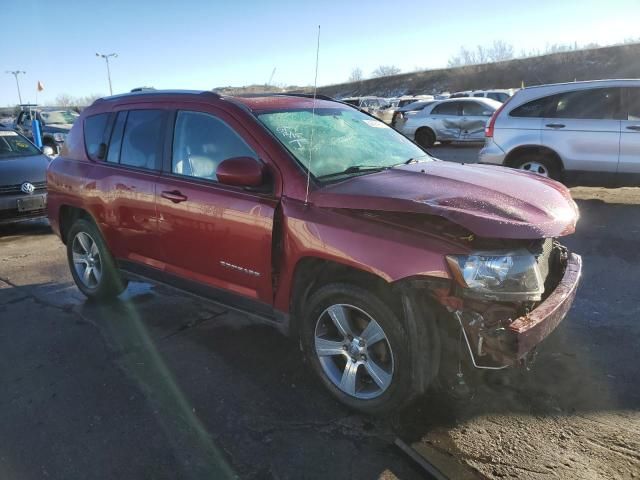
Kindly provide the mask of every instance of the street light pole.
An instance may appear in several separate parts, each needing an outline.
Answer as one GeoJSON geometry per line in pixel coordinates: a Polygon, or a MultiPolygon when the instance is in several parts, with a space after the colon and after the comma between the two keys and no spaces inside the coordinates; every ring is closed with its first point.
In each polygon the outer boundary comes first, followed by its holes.
{"type": "Polygon", "coordinates": [[[101,57],[105,59],[108,77],[109,87],[110,91],[110,95],[113,95],[112,88],[111,78],[110,75],[109,58],[111,57],[115,58],[118,56],[117,53],[104,54],[96,53],[96,57],[101,57]]]}
{"type": "Polygon", "coordinates": [[[22,104],[21,94],[20,89],[18,78],[19,73],[20,74],[26,74],[26,72],[17,70],[15,71],[6,71],[7,74],[10,74],[14,75],[18,92],[19,98],[19,103],[22,104]]]}

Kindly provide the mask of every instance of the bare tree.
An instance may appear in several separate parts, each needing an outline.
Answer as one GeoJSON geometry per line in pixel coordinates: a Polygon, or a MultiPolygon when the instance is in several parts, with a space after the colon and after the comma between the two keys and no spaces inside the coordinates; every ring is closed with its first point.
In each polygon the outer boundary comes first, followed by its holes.
{"type": "Polygon", "coordinates": [[[69,107],[73,105],[74,104],[74,100],[70,95],[66,94],[60,94],[56,97],[54,102],[56,106],[65,107],[69,107]]]}
{"type": "Polygon", "coordinates": [[[400,68],[394,65],[381,65],[375,69],[372,73],[372,77],[382,77],[399,74],[402,70],[400,68]]]}
{"type": "Polygon", "coordinates": [[[97,93],[92,93],[92,94],[82,97],[78,98],[76,102],[75,101],[75,105],[80,106],[88,106],[92,104],[96,100],[103,97],[105,95],[97,93]]]}
{"type": "Polygon", "coordinates": [[[488,61],[493,62],[498,62],[503,61],[510,60],[514,58],[514,50],[513,46],[501,40],[496,40],[488,50],[487,48],[487,57],[488,61]]]}
{"type": "Polygon", "coordinates": [[[351,82],[355,82],[362,81],[364,78],[363,73],[361,68],[357,67],[351,71],[349,78],[350,83],[351,82]]]}
{"type": "Polygon", "coordinates": [[[452,56],[448,61],[448,67],[454,67],[481,64],[508,60],[514,58],[513,46],[503,41],[494,41],[492,45],[488,47],[478,45],[475,50],[469,50],[462,46],[457,55],[452,56]]]}

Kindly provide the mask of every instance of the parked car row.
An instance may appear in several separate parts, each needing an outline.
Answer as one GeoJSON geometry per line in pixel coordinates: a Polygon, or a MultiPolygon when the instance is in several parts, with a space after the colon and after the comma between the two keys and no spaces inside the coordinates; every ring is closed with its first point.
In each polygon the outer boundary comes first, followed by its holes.
{"type": "Polygon", "coordinates": [[[371,96],[357,97],[348,97],[341,100],[362,110],[370,114],[395,127],[398,119],[402,119],[405,112],[410,112],[422,110],[427,102],[438,100],[445,100],[449,98],[460,98],[464,97],[487,98],[502,103],[508,100],[515,91],[514,89],[504,90],[481,90],[462,92],[457,92],[453,94],[445,92],[435,95],[407,95],[399,97],[387,98],[371,96]]]}

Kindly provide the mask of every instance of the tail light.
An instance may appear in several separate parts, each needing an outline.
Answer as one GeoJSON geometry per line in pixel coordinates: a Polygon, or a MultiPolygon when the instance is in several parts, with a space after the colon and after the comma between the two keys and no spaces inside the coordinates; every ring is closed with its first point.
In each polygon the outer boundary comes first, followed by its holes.
{"type": "Polygon", "coordinates": [[[513,97],[509,97],[492,115],[490,119],[485,128],[485,138],[492,138],[494,135],[494,128],[496,120],[501,111],[505,108],[507,104],[513,97]]]}

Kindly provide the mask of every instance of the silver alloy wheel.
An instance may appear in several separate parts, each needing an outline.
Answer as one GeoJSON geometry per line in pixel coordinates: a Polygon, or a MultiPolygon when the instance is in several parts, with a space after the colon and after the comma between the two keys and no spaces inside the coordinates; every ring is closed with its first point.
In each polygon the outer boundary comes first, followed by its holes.
{"type": "Polygon", "coordinates": [[[389,341],[380,324],[362,309],[348,304],[336,304],[327,308],[318,318],[315,329],[315,351],[324,372],[334,385],[347,394],[359,399],[371,399],[379,396],[386,391],[392,381],[394,370],[393,355],[389,341]]]}
{"type": "Polygon", "coordinates": [[[520,169],[526,170],[549,178],[549,173],[548,169],[544,164],[537,162],[526,162],[520,166],[520,169]]]}
{"type": "Polygon", "coordinates": [[[98,247],[94,239],[87,232],[80,232],[73,238],[72,249],[72,254],[74,267],[78,277],[85,287],[94,289],[99,285],[102,274],[102,266],[100,254],[98,247]]]}

